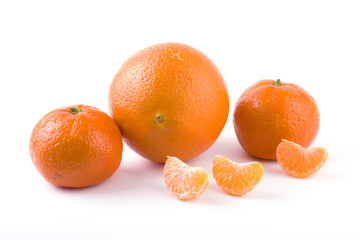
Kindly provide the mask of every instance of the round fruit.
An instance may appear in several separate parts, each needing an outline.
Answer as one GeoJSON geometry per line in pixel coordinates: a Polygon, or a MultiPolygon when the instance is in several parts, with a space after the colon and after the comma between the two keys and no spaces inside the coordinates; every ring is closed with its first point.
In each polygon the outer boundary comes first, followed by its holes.
{"type": "Polygon", "coordinates": [[[109,92],[109,104],[111,114],[119,126],[125,140],[130,147],[145,158],[159,162],[165,162],[167,156],[176,156],[185,161],[191,159],[209,148],[218,137],[226,122],[229,108],[229,99],[224,80],[219,71],[212,61],[201,52],[187,45],[176,43],[163,43],[146,48],[129,58],[123,65],[113,79],[109,92]]]}
{"type": "Polygon", "coordinates": [[[284,139],[295,142],[306,148],[312,143],[316,136],[319,128],[319,112],[316,104],[314,100],[305,90],[298,86],[293,84],[283,83],[278,79],[276,82],[272,80],[263,80],[258,82],[246,89],[237,102],[234,115],[234,126],[237,137],[244,150],[253,156],[263,159],[276,159],[276,149],[280,142],[284,139]]]}
{"type": "Polygon", "coordinates": [[[110,177],[118,168],[120,164],[122,156],[122,137],[119,128],[112,118],[105,113],[94,107],[83,105],[76,105],[57,109],[50,112],[43,117],[36,125],[32,132],[30,142],[30,152],[33,163],[42,176],[49,182],[57,186],[79,188],[93,185],[102,182],[110,177]]]}

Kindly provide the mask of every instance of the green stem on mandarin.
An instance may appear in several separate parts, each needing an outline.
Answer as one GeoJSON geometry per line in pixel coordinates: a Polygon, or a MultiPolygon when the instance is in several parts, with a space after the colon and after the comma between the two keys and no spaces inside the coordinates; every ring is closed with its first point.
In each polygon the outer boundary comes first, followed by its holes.
{"type": "Polygon", "coordinates": [[[80,112],[81,112],[83,111],[79,108],[75,107],[76,108],[70,108],[70,110],[71,114],[75,115],[80,112]]]}
{"type": "Polygon", "coordinates": [[[283,85],[280,80],[281,79],[277,79],[276,83],[275,83],[272,85],[278,86],[282,86],[283,85]]]}

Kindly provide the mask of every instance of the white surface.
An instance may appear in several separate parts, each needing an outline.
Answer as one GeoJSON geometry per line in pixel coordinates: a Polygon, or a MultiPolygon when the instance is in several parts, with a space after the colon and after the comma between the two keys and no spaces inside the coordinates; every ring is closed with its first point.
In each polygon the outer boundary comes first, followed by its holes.
{"type": "Polygon", "coordinates": [[[49,1],[0,1],[0,42],[1,120],[0,217],[0,239],[219,239],[224,237],[270,239],[322,239],[359,239],[359,151],[359,97],[358,90],[360,58],[359,6],[357,1],[261,1],[232,2],[182,1],[175,3],[155,1],[120,3],[106,1],[92,2],[60,1],[56,4],[49,1]],[[210,173],[210,185],[206,192],[196,200],[185,202],[177,200],[165,187],[162,175],[162,165],[143,159],[125,147],[122,163],[118,171],[107,181],[94,187],[77,190],[56,188],[45,182],[33,166],[28,151],[29,135],[36,122],[47,112],[58,107],[81,103],[95,106],[107,112],[107,91],[113,76],[122,63],[132,54],[152,44],[169,41],[186,43],[202,51],[215,62],[226,80],[231,102],[229,118],[224,130],[214,145],[203,154],[187,163],[192,166],[204,166],[210,173]],[[232,115],[235,102],[244,89],[259,79],[276,78],[300,85],[314,97],[318,104],[321,116],[320,132],[313,145],[327,147],[330,156],[323,169],[308,179],[300,180],[286,176],[275,162],[261,161],[265,169],[263,178],[257,187],[244,197],[234,197],[224,194],[216,185],[211,174],[212,157],[216,154],[223,154],[239,162],[254,160],[244,153],[237,141],[232,127],[232,115]]]}

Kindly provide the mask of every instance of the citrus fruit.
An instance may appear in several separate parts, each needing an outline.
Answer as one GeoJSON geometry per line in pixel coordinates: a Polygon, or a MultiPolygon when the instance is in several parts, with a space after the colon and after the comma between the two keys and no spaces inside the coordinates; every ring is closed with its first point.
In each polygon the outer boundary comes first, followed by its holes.
{"type": "Polygon", "coordinates": [[[306,149],[299,145],[291,141],[283,140],[279,145],[276,152],[277,160],[282,169],[288,174],[295,177],[300,178],[305,178],[313,174],[319,170],[323,166],[327,159],[328,154],[326,149],[322,147],[315,147],[306,149]]]}
{"type": "Polygon", "coordinates": [[[208,174],[206,170],[200,167],[191,167],[189,166],[179,159],[175,157],[168,157],[165,164],[163,173],[165,178],[165,183],[168,189],[179,199],[183,200],[187,200],[195,198],[201,195],[207,188],[209,183],[208,174]]]}
{"type": "Polygon", "coordinates": [[[83,105],[77,105],[57,109],[50,112],[43,117],[36,125],[31,134],[30,143],[30,155],[35,166],[42,176],[50,183],[57,186],[78,188],[90,186],[101,182],[109,178],[118,168],[120,164],[122,156],[122,137],[119,128],[113,119],[105,113],[94,107],[83,105]]]}
{"type": "Polygon", "coordinates": [[[317,134],[319,127],[319,112],[315,100],[303,89],[295,84],[283,83],[279,79],[275,82],[274,80],[262,80],[258,82],[246,89],[237,101],[234,114],[234,127],[238,140],[245,151],[256,158],[276,160],[276,149],[282,139],[286,139],[296,142],[305,147],[310,146],[317,134]]]}
{"type": "Polygon", "coordinates": [[[147,48],[130,57],[122,66],[112,81],[109,92],[109,105],[111,114],[119,126],[125,141],[132,149],[145,158],[159,162],[164,162],[167,156],[176,156],[185,161],[191,159],[209,148],[217,138],[222,130],[227,119],[229,107],[229,100],[227,90],[222,76],[212,61],[201,52],[189,46],[178,43],[162,43],[147,48]]]}
{"type": "Polygon", "coordinates": [[[261,163],[255,162],[241,163],[243,164],[236,163],[228,158],[220,155],[216,155],[213,162],[213,166],[212,170],[214,179],[215,179],[217,184],[225,193],[236,196],[241,196],[251,191],[259,182],[263,174],[263,167],[261,163]]]}

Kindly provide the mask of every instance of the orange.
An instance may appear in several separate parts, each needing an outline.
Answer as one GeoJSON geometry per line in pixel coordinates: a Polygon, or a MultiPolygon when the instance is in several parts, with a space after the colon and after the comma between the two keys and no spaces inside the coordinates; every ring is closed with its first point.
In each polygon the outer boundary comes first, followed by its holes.
{"type": "Polygon", "coordinates": [[[118,168],[120,164],[122,156],[122,137],[119,128],[113,119],[103,112],[96,108],[84,105],[77,105],[57,109],[50,112],[43,117],[36,125],[31,134],[30,145],[30,152],[33,163],[42,176],[50,183],[57,186],[77,188],[90,186],[102,182],[110,177],[118,168]]]}
{"type": "Polygon", "coordinates": [[[109,105],[111,114],[119,126],[125,141],[132,149],[145,158],[159,162],[165,162],[167,156],[176,156],[185,161],[198,155],[210,147],[217,138],[222,130],[227,119],[229,107],[229,100],[227,90],[222,76],[213,62],[201,52],[189,46],[178,43],[163,43],[146,48],[130,57],[122,66],[112,81],[109,92],[109,105]]]}
{"type": "Polygon", "coordinates": [[[323,166],[327,159],[328,154],[326,149],[322,147],[315,147],[306,149],[299,145],[291,141],[283,140],[277,148],[277,160],[282,169],[288,174],[295,177],[300,178],[305,178],[313,174],[319,170],[323,166]]]}
{"type": "Polygon", "coordinates": [[[208,174],[206,170],[200,167],[190,167],[178,158],[174,157],[168,157],[164,167],[164,171],[165,183],[168,189],[178,198],[182,200],[187,200],[195,198],[201,195],[207,188],[209,183],[208,174]]]}
{"type": "Polygon", "coordinates": [[[283,83],[279,79],[275,82],[274,80],[262,80],[251,86],[243,92],[236,104],[234,115],[234,125],[236,134],[239,142],[246,152],[255,157],[263,159],[276,159],[276,149],[282,139],[286,139],[296,142],[305,147],[310,146],[317,134],[319,127],[319,111],[314,99],[303,89],[295,84],[283,83]]]}
{"type": "Polygon", "coordinates": [[[236,196],[241,196],[251,191],[259,182],[263,174],[263,165],[257,162],[252,162],[240,164],[236,163],[228,158],[220,155],[216,155],[213,162],[213,176],[217,184],[225,193],[236,196]]]}

